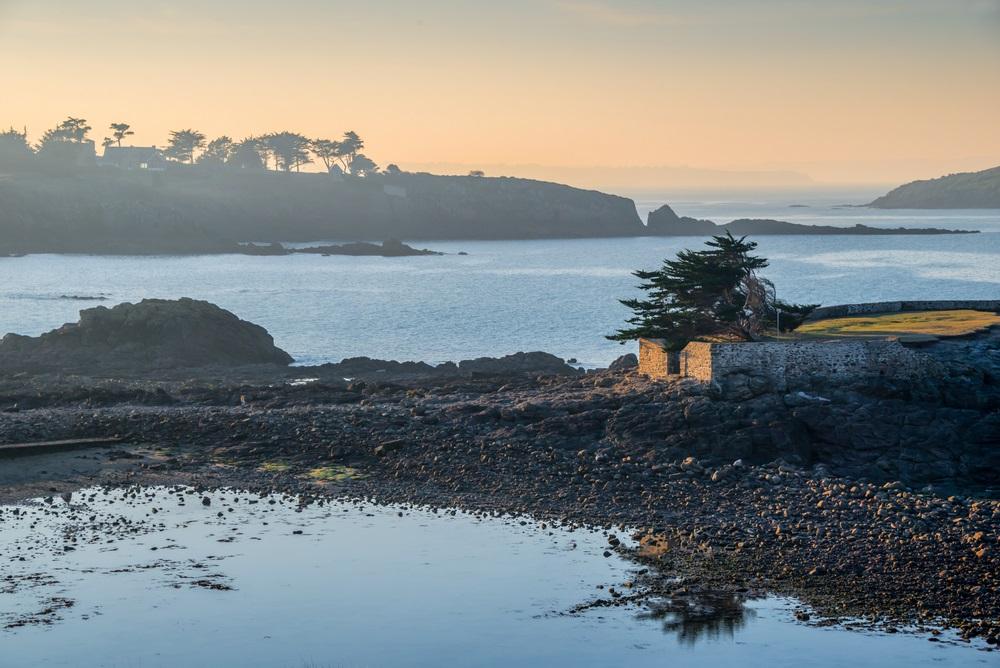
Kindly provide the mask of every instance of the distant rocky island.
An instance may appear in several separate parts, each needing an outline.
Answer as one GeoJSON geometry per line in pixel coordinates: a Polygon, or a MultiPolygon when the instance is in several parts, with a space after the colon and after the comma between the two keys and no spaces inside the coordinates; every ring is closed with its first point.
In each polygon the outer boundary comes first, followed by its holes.
{"type": "Polygon", "coordinates": [[[662,236],[710,236],[730,232],[736,236],[751,235],[933,235],[978,233],[978,230],[954,230],[938,228],[880,228],[857,224],[851,227],[842,227],[823,225],[807,225],[771,219],[738,219],[726,224],[717,224],[710,220],[678,216],[669,205],[664,205],[649,214],[647,227],[649,235],[662,236]]]}
{"type": "Polygon", "coordinates": [[[977,172],[953,174],[934,179],[914,181],[900,186],[871,202],[868,206],[886,209],[965,209],[1000,208],[1000,166],[977,172]]]}
{"type": "Polygon", "coordinates": [[[358,242],[343,244],[312,246],[297,248],[286,248],[282,243],[260,244],[238,244],[238,252],[242,254],[272,256],[276,255],[309,254],[359,256],[401,257],[416,256],[443,255],[443,253],[426,249],[420,249],[414,248],[397,240],[387,240],[379,244],[364,242],[358,242]]]}

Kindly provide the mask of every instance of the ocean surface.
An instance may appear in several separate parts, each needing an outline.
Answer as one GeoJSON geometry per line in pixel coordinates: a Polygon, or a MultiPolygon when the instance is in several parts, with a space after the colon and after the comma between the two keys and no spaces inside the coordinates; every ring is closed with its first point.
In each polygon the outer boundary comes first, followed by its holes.
{"type": "Polygon", "coordinates": [[[997,663],[981,642],[964,645],[949,632],[928,643],[930,636],[845,630],[795,622],[796,601],[778,598],[744,602],[732,598],[700,601],[688,606],[605,606],[578,609],[599,600],[611,602],[610,588],[629,594],[636,567],[613,552],[606,558],[607,537],[600,531],[546,526],[525,517],[490,518],[368,503],[333,502],[302,507],[290,496],[263,497],[231,490],[195,494],[180,488],[109,490],[95,488],[16,509],[0,506],[5,525],[0,543],[4,579],[0,581],[0,666],[102,667],[217,666],[312,668],[364,666],[686,666],[836,667],[986,666],[997,663]]]}
{"type": "MultiPolygon", "coordinates": [[[[701,246],[698,237],[520,241],[458,241],[415,243],[450,254],[436,257],[366,258],[299,255],[282,257],[220,256],[171,257],[37,256],[0,259],[0,333],[38,334],[77,319],[78,309],[151,297],[174,298],[185,296],[211,301],[269,329],[276,342],[300,363],[319,363],[357,356],[435,362],[540,350],[600,367],[633,348],[605,340],[630,314],[617,300],[639,294],[631,270],[654,268],[681,249],[701,246]]],[[[760,236],[758,252],[772,262],[765,275],[776,283],[780,298],[798,302],[831,304],[899,299],[1000,298],[1000,210],[885,211],[841,206],[870,200],[873,193],[808,195],[801,194],[695,202],[647,195],[636,200],[641,217],[668,200],[678,214],[726,222],[739,217],[768,217],[809,224],[932,227],[981,230],[983,234],[938,236],[760,236]]]]}

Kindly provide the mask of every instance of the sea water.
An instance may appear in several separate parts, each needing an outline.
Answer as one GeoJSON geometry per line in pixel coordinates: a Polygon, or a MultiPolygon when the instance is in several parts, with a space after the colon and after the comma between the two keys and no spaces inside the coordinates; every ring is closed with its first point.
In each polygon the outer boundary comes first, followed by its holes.
{"type": "MultiPolygon", "coordinates": [[[[541,350],[600,367],[633,348],[603,338],[623,325],[630,312],[617,300],[638,295],[633,270],[654,268],[681,249],[701,247],[703,240],[694,236],[614,239],[414,242],[449,254],[441,256],[395,258],[300,255],[265,257],[235,255],[178,257],[131,257],[43,255],[0,259],[0,333],[37,334],[76,320],[79,309],[142,299],[189,297],[208,300],[268,329],[277,344],[302,364],[332,362],[355,356],[436,362],[541,350]]],[[[885,211],[841,206],[849,197],[799,195],[779,199],[671,202],[677,213],[724,222],[741,217],[776,218],[805,224],[928,227],[981,230],[982,234],[937,236],[758,236],[758,253],[771,261],[764,274],[775,282],[779,297],[787,301],[827,304],[905,299],[1000,299],[1000,210],[885,211]]],[[[637,198],[637,208],[643,217],[664,199],[637,198]]]]}

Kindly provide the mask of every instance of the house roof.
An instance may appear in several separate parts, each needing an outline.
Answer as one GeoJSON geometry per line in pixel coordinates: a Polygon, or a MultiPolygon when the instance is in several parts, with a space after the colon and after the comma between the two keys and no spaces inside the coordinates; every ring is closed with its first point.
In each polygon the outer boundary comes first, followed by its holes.
{"type": "Polygon", "coordinates": [[[117,160],[129,159],[156,158],[161,157],[162,153],[156,146],[144,147],[136,147],[132,146],[126,147],[109,146],[104,149],[103,158],[117,160]]]}

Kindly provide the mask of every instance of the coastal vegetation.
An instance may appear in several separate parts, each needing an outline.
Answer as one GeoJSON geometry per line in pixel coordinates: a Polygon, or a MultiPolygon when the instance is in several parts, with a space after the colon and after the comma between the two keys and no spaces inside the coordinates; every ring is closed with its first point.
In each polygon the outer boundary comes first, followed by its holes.
{"type": "Polygon", "coordinates": [[[786,332],[797,327],[816,305],[789,304],[778,299],[773,283],[757,273],[768,266],[767,260],[751,254],[758,244],[743,237],[737,239],[729,231],[706,242],[707,250],[681,250],[673,260],[665,260],[659,270],[637,270],[632,274],[644,281],[639,287],[650,295],[645,299],[632,298],[620,301],[635,313],[627,321],[630,325],[607,338],[623,343],[640,338],[662,339],[667,350],[680,350],[692,340],[708,337],[724,340],[755,340],[777,327],[786,332]]]}
{"type": "MultiPolygon", "coordinates": [[[[345,131],[339,140],[320,138],[311,139],[299,133],[286,130],[248,137],[235,141],[226,135],[209,140],[205,134],[195,129],[187,128],[171,131],[162,152],[164,157],[177,164],[195,164],[244,170],[249,169],[284,171],[300,171],[303,166],[313,163],[315,158],[323,164],[326,171],[363,177],[380,173],[377,163],[362,153],[365,141],[353,130],[345,131]]],[[[26,129],[19,131],[12,128],[0,134],[0,169],[32,169],[37,159],[54,158],[55,162],[63,161],[76,162],[95,146],[88,136],[92,129],[85,119],[69,117],[54,128],[48,129],[34,146],[29,142],[26,129]]],[[[122,121],[109,124],[110,134],[100,143],[104,148],[113,147],[122,148],[122,140],[136,133],[131,125],[122,121]]]]}
{"type": "Polygon", "coordinates": [[[875,337],[925,335],[935,337],[966,336],[1000,324],[1000,315],[992,312],[963,309],[955,310],[894,313],[823,319],[803,324],[797,330],[798,334],[813,337],[875,337]]]}

